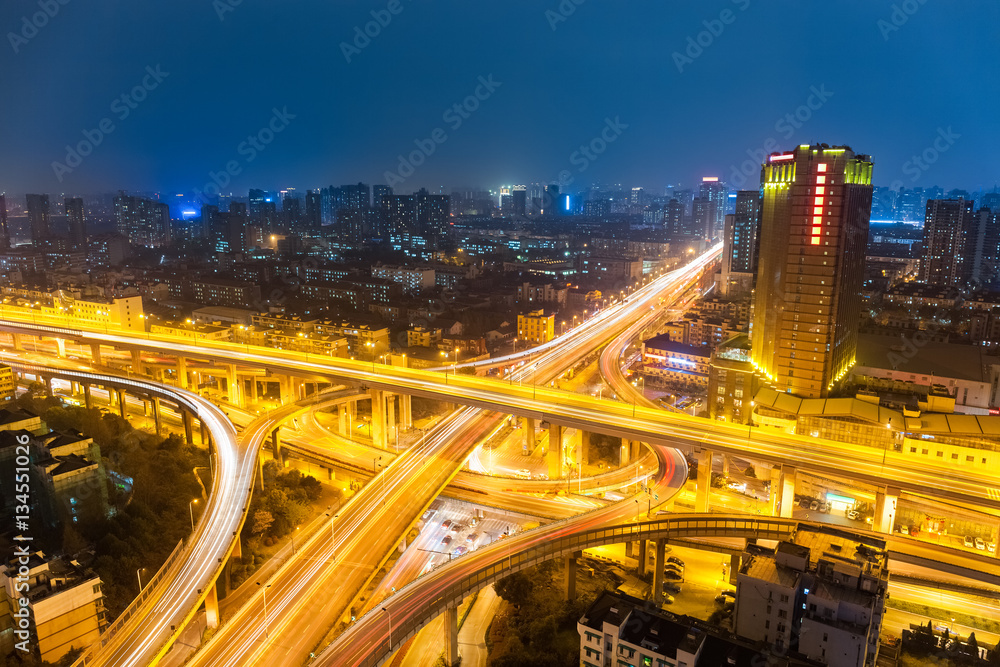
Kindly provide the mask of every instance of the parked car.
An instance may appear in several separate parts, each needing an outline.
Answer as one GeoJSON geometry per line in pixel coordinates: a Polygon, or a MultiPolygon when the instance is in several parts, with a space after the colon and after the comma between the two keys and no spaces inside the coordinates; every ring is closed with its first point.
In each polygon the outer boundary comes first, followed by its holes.
{"type": "Polygon", "coordinates": [[[910,535],[909,526],[904,524],[899,527],[899,532],[904,535],[910,535]]]}
{"type": "Polygon", "coordinates": [[[963,543],[965,547],[971,548],[975,546],[975,542],[972,536],[966,535],[963,539],[963,543]]]}
{"type": "Polygon", "coordinates": [[[668,595],[664,595],[663,600],[664,604],[672,604],[675,600],[674,596],[668,595]]]}
{"type": "Polygon", "coordinates": [[[665,571],[669,571],[676,572],[683,575],[683,567],[676,564],[668,562],[664,566],[665,571]]]}
{"type": "Polygon", "coordinates": [[[846,514],[847,518],[851,520],[861,520],[861,515],[859,511],[855,509],[847,509],[846,514]]]}
{"type": "Polygon", "coordinates": [[[824,513],[829,513],[831,507],[830,503],[824,501],[820,503],[819,510],[824,513]]]}
{"type": "Polygon", "coordinates": [[[670,581],[681,581],[683,578],[681,574],[675,571],[669,570],[664,571],[664,578],[670,581]]]}
{"type": "Polygon", "coordinates": [[[715,602],[722,604],[724,604],[730,601],[735,600],[735,592],[731,591],[724,591],[715,597],[715,602]]]}
{"type": "Polygon", "coordinates": [[[996,543],[990,542],[991,543],[987,543],[986,547],[988,552],[991,553],[995,553],[996,549],[996,543]]]}
{"type": "Polygon", "coordinates": [[[807,498],[803,498],[803,499],[799,501],[799,507],[805,509],[809,509],[811,500],[807,498]]]}
{"type": "Polygon", "coordinates": [[[679,583],[675,582],[668,582],[663,582],[663,588],[664,592],[670,592],[668,593],[679,594],[681,591],[681,587],[679,583]]]}
{"type": "Polygon", "coordinates": [[[978,550],[985,550],[986,546],[985,541],[980,537],[975,537],[975,548],[978,550]]]}
{"type": "Polygon", "coordinates": [[[515,472],[515,477],[526,479],[531,479],[531,474],[528,469],[521,469],[515,472]]]}
{"type": "Polygon", "coordinates": [[[813,511],[815,511],[819,509],[819,502],[816,500],[812,500],[809,505],[809,509],[813,511]]]}
{"type": "Polygon", "coordinates": [[[675,556],[670,556],[666,559],[668,563],[672,563],[678,565],[682,568],[685,566],[684,561],[679,558],[675,556]]]}

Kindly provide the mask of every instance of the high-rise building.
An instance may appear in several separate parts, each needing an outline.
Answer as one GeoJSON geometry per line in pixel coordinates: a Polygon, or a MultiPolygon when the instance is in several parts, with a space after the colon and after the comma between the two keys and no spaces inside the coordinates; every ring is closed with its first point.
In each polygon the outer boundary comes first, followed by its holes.
{"type": "Polygon", "coordinates": [[[511,193],[512,201],[512,213],[516,216],[524,217],[526,215],[527,205],[527,190],[525,185],[514,185],[511,193]]]}
{"type": "Polygon", "coordinates": [[[920,281],[938,286],[956,287],[964,283],[964,256],[967,248],[965,236],[975,234],[973,200],[960,199],[936,199],[927,201],[923,235],[923,255],[920,268],[920,281]]]}
{"type": "Polygon", "coordinates": [[[169,208],[167,204],[140,197],[130,196],[120,193],[114,200],[116,222],[118,233],[127,238],[131,244],[136,246],[159,247],[170,245],[170,223],[169,208]]]}
{"type": "Polygon", "coordinates": [[[981,207],[990,209],[994,213],[1000,213],[1000,192],[991,192],[983,195],[981,199],[981,207]]]}
{"type": "Polygon", "coordinates": [[[545,186],[544,195],[542,199],[542,206],[541,213],[547,215],[559,215],[558,207],[560,200],[560,191],[559,186],[555,184],[545,186]]]}
{"type": "Polygon", "coordinates": [[[806,398],[823,398],[855,363],[872,195],[871,179],[873,164],[868,156],[854,153],[850,148],[821,145],[801,145],[792,152],[771,155],[763,166],[759,256],[751,334],[751,359],[755,369],[780,390],[806,398]]]}
{"type": "Polygon", "coordinates": [[[426,190],[422,189],[416,194],[417,226],[421,234],[439,236],[447,234],[450,224],[450,196],[428,194],[426,190]]]}
{"type": "Polygon", "coordinates": [[[318,232],[322,223],[322,199],[320,193],[314,190],[310,190],[306,192],[305,205],[305,216],[303,222],[305,228],[312,232],[318,232]]]}
{"type": "Polygon", "coordinates": [[[36,242],[48,239],[51,235],[50,216],[50,204],[49,195],[45,194],[26,194],[26,200],[30,231],[32,241],[36,242]]]}
{"type": "Polygon", "coordinates": [[[902,221],[915,222],[921,220],[923,217],[925,209],[926,196],[922,188],[905,189],[901,187],[896,199],[896,219],[902,221]]]}
{"type": "Polygon", "coordinates": [[[380,210],[383,197],[388,196],[393,194],[393,190],[391,186],[378,184],[372,186],[372,207],[380,210]]]}
{"type": "Polygon", "coordinates": [[[298,229],[301,222],[301,202],[293,191],[284,195],[282,202],[282,211],[284,219],[284,230],[289,231],[298,229]]]}
{"type": "Polygon", "coordinates": [[[717,238],[722,234],[726,209],[728,202],[728,187],[716,177],[704,177],[700,185],[699,192],[699,198],[707,202],[706,228],[705,237],[710,238],[717,238]]]}
{"type": "Polygon", "coordinates": [[[760,201],[760,191],[739,191],[736,198],[735,213],[725,217],[724,244],[720,281],[721,294],[733,296],[749,294],[752,289],[754,277],[757,271],[759,245],[760,201]]]}
{"type": "Polygon", "coordinates": [[[675,198],[671,198],[667,203],[665,208],[663,225],[667,233],[673,235],[679,235],[683,232],[684,204],[675,198]]]}
{"type": "Polygon", "coordinates": [[[366,184],[360,182],[355,185],[345,185],[340,188],[344,194],[344,207],[352,209],[368,209],[371,205],[371,192],[370,187],[366,184]]]}
{"type": "Polygon", "coordinates": [[[10,238],[7,215],[6,199],[4,194],[0,194],[0,250],[6,249],[10,247],[10,238]]]}
{"type": "Polygon", "coordinates": [[[413,195],[384,195],[382,199],[382,221],[384,228],[380,234],[390,234],[405,231],[414,231],[418,230],[417,221],[417,197],[413,195]]]}
{"type": "Polygon", "coordinates": [[[971,216],[971,224],[966,231],[964,243],[962,276],[965,283],[975,287],[994,286],[1000,278],[1000,212],[995,212],[986,207],[982,207],[971,216]]]}
{"type": "Polygon", "coordinates": [[[85,246],[86,242],[86,231],[84,211],[84,207],[82,198],[65,198],[64,201],[68,224],[68,234],[70,243],[77,246],[85,246]]]}

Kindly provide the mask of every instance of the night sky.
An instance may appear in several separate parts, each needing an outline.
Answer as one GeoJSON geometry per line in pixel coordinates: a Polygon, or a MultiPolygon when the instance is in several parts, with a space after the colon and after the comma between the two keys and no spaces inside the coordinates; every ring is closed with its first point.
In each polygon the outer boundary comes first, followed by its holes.
{"type": "MultiPolygon", "coordinates": [[[[844,143],[875,158],[877,185],[991,188],[999,181],[1000,110],[1000,4],[994,1],[870,0],[827,2],[788,0],[619,1],[601,0],[485,1],[212,0],[136,1],[6,0],[0,10],[0,72],[4,89],[0,130],[0,190],[83,193],[120,189],[189,192],[210,182],[210,172],[239,171],[223,190],[245,193],[248,188],[314,187],[360,181],[380,184],[422,140],[421,164],[394,184],[399,191],[551,181],[568,171],[574,190],[594,183],[661,188],[715,174],[739,186],[742,164],[766,145],[787,148],[810,142],[844,143]],[[373,21],[373,9],[388,24],[358,50],[355,29],[373,21]],[[100,141],[89,156],[67,161],[67,146],[85,142],[84,131],[100,141]],[[59,10],[36,31],[22,24],[47,3],[59,10]],[[445,112],[478,91],[471,113],[445,112]],[[250,134],[273,140],[260,150],[245,142],[250,134]],[[593,141],[602,154],[576,152],[593,141]],[[911,161],[926,150],[933,163],[911,161]],[[805,122],[783,120],[798,111],[805,122]]],[[[751,183],[758,177],[756,167],[744,166],[751,183]]]]}

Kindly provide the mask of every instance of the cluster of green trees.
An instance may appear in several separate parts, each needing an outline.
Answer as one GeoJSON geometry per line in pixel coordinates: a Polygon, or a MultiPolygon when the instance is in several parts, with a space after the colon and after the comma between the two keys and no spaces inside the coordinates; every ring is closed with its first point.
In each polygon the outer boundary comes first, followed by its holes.
{"type": "Polygon", "coordinates": [[[569,602],[563,600],[561,587],[553,583],[558,567],[553,560],[534,568],[516,573],[495,582],[497,595],[513,606],[513,613],[503,618],[499,617],[494,623],[506,623],[505,629],[490,628],[494,641],[490,657],[490,667],[531,667],[537,665],[546,665],[556,667],[574,667],[579,664],[579,638],[576,625],[595,597],[584,594],[569,602]]]}

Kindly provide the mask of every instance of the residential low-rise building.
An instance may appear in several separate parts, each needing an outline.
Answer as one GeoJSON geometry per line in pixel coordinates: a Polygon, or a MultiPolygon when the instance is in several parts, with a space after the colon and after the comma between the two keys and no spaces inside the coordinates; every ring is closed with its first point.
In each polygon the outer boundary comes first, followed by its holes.
{"type": "Polygon", "coordinates": [[[709,365],[711,354],[710,348],[703,346],[693,346],[671,340],[669,334],[661,334],[643,342],[643,360],[642,373],[647,383],[661,385],[688,385],[707,388],[709,365]]]}
{"type": "Polygon", "coordinates": [[[0,364],[0,405],[14,400],[16,393],[16,385],[13,371],[10,366],[0,364]]]}
{"type": "Polygon", "coordinates": [[[547,313],[541,308],[527,313],[518,315],[517,330],[517,339],[533,344],[540,344],[552,340],[555,336],[555,313],[547,313]]]}
{"type": "Polygon", "coordinates": [[[261,303],[261,294],[259,285],[238,280],[219,278],[204,278],[192,281],[193,298],[200,304],[207,306],[224,306],[238,308],[261,303]]]}
{"type": "Polygon", "coordinates": [[[374,265],[371,270],[371,277],[390,281],[401,284],[405,292],[411,293],[435,287],[435,269],[423,267],[410,267],[394,265],[374,265]]]}
{"type": "Polygon", "coordinates": [[[211,324],[205,324],[190,320],[184,321],[168,321],[150,325],[150,333],[191,340],[202,340],[223,341],[232,339],[232,328],[228,326],[222,326],[211,324]]]}

